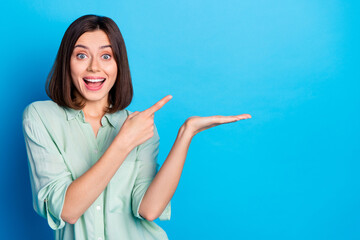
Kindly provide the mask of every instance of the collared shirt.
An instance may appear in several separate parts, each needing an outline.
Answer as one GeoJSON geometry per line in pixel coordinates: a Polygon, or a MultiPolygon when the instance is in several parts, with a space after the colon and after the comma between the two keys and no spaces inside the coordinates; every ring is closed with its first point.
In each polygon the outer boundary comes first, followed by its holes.
{"type": "MultiPolygon", "coordinates": [[[[88,170],[104,153],[110,145],[128,116],[131,112],[125,109],[112,114],[106,113],[101,120],[101,126],[96,137],[90,124],[86,122],[83,111],[59,106],[52,101],[39,101],[28,105],[23,114],[23,129],[29,163],[30,177],[33,199],[33,207],[37,213],[47,219],[49,226],[56,231],[56,240],[88,240],[93,239],[97,240],[140,239],[167,239],[166,233],[155,223],[142,218],[138,212],[142,198],[155,175],[158,168],[157,159],[159,144],[159,136],[155,127],[154,135],[151,139],[133,149],[124,161],[102,193],[78,220],[75,224],[70,224],[61,220],[61,214],[67,189],[70,184],[88,170]]],[[[170,202],[161,215],[159,220],[170,220],[170,202]]]]}

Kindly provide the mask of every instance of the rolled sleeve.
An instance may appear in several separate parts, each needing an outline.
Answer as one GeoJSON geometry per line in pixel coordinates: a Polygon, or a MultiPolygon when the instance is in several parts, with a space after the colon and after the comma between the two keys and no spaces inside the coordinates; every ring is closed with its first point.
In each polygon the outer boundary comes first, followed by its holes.
{"type": "Polygon", "coordinates": [[[65,227],[65,223],[61,218],[61,214],[65,198],[66,190],[72,181],[72,177],[59,151],[56,141],[52,138],[34,107],[31,105],[25,109],[23,116],[23,130],[29,163],[29,172],[32,191],[33,205],[36,212],[43,217],[47,219],[49,226],[55,230],[65,227]]]}
{"type": "MultiPolygon", "coordinates": [[[[134,216],[140,219],[144,219],[139,213],[140,204],[148,188],[156,174],[159,168],[157,161],[158,154],[159,150],[159,145],[160,139],[156,127],[154,129],[154,136],[144,143],[138,147],[137,156],[137,160],[139,164],[139,169],[137,177],[132,192],[132,209],[134,216]]],[[[171,203],[169,202],[165,209],[159,217],[160,220],[170,220],[171,210],[171,203]]]]}

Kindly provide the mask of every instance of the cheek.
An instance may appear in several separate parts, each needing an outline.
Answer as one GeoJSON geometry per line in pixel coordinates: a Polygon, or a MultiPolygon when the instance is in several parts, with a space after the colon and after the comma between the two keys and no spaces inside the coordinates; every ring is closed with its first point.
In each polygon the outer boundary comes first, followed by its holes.
{"type": "Polygon", "coordinates": [[[87,65],[85,61],[80,62],[75,60],[71,60],[70,63],[70,70],[71,74],[73,77],[77,77],[81,76],[82,73],[86,70],[87,66],[87,65]]]}
{"type": "Polygon", "coordinates": [[[81,84],[79,82],[80,76],[81,78],[79,67],[77,64],[74,64],[70,62],[70,70],[71,80],[72,82],[75,86],[77,89],[81,84]]]}
{"type": "Polygon", "coordinates": [[[114,62],[113,64],[109,64],[105,66],[104,65],[104,70],[106,71],[109,76],[109,77],[116,78],[118,68],[117,70],[117,64],[114,62]]]}
{"type": "Polygon", "coordinates": [[[72,60],[70,63],[70,72],[73,79],[73,81],[75,77],[76,78],[77,73],[78,75],[77,70],[78,66],[75,64],[74,63],[72,60]]]}

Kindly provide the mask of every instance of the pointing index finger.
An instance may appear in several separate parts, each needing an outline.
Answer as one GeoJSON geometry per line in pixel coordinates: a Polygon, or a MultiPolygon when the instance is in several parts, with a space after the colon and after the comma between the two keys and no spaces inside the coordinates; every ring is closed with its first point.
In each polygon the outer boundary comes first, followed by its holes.
{"type": "Polygon", "coordinates": [[[172,97],[171,95],[167,95],[167,96],[163,98],[159,101],[149,108],[143,111],[148,113],[150,114],[153,114],[160,109],[169,101],[173,98],[172,97]]]}

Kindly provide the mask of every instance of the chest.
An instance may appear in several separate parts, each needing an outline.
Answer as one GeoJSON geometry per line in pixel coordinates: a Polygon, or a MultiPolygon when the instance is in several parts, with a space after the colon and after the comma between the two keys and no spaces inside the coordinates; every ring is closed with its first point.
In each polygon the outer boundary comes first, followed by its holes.
{"type": "Polygon", "coordinates": [[[97,137],[98,133],[99,130],[102,125],[101,124],[101,119],[90,119],[90,118],[85,121],[89,124],[90,124],[91,127],[94,133],[94,136],[97,137]]]}
{"type": "Polygon", "coordinates": [[[61,135],[61,143],[60,150],[65,161],[74,178],[77,178],[87,171],[92,165],[96,163],[110,145],[117,134],[116,129],[108,125],[107,126],[94,126],[86,122],[72,121],[63,127],[61,135]],[[96,127],[96,132],[93,130],[96,127]]]}
{"type": "MultiPolygon", "coordinates": [[[[68,122],[60,128],[61,132],[53,132],[52,135],[54,140],[57,144],[64,161],[72,175],[73,179],[75,179],[79,177],[92,167],[102,156],[111,144],[118,133],[119,130],[108,124],[104,126],[99,126],[97,136],[94,133],[93,127],[90,123],[74,120],[68,122]]],[[[126,158],[123,163],[117,171],[108,185],[105,191],[108,198],[107,203],[107,207],[112,211],[128,211],[131,201],[131,194],[139,169],[138,163],[136,161],[136,150],[134,149],[126,158]]]]}

